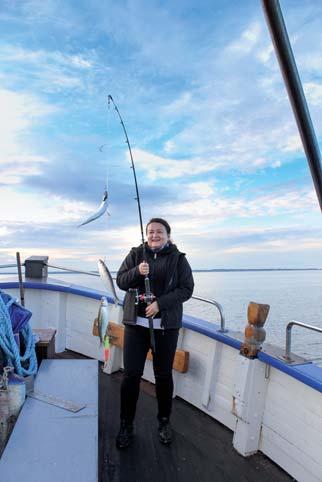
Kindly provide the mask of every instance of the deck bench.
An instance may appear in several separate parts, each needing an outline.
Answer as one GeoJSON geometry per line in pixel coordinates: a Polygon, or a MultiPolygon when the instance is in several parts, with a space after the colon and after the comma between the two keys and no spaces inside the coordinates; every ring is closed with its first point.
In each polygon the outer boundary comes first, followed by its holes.
{"type": "Polygon", "coordinates": [[[33,328],[33,332],[38,339],[35,346],[38,363],[39,365],[43,359],[51,359],[55,358],[55,336],[57,330],[53,329],[33,328]]]}
{"type": "Polygon", "coordinates": [[[87,405],[83,409],[76,413],[64,409],[33,398],[27,397],[10,438],[0,460],[0,480],[6,482],[15,482],[19,481],[30,482],[68,482],[72,481],[83,482],[97,482],[98,476],[98,364],[97,360],[69,360],[43,360],[36,378],[34,390],[61,399],[67,400],[79,405],[87,405]]]}

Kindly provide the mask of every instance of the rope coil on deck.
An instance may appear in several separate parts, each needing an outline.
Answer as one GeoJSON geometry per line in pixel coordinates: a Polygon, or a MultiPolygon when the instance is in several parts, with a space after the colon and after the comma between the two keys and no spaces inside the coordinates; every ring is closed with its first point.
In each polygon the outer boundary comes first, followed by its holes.
{"type": "Polygon", "coordinates": [[[9,313],[9,307],[16,301],[11,297],[7,303],[5,303],[1,295],[1,290],[0,292],[0,346],[4,353],[7,360],[7,364],[14,367],[16,373],[21,376],[27,376],[36,374],[38,366],[35,349],[35,338],[28,322],[21,331],[25,346],[25,352],[21,357],[19,348],[15,340],[14,333],[13,334],[11,319],[9,313]]]}

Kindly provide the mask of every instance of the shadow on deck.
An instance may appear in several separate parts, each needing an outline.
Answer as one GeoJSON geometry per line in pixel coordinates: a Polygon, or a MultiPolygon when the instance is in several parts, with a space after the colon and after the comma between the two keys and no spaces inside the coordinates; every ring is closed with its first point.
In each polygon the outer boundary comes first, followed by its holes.
{"type": "Polygon", "coordinates": [[[158,439],[156,413],[156,400],[154,394],[154,385],[142,381],[136,419],[136,435],[131,447],[123,451],[116,450],[114,440],[119,428],[119,395],[122,376],[121,371],[110,376],[100,372],[100,434],[101,459],[99,465],[100,482],[215,482],[228,481],[237,482],[250,481],[273,482],[292,481],[289,476],[262,454],[257,454],[247,459],[237,454],[232,445],[232,432],[228,429],[188,403],[178,398],[174,399],[172,417],[174,439],[171,446],[163,446],[158,439]]]}
{"type": "MultiPolygon", "coordinates": [[[[263,482],[289,482],[293,479],[261,453],[245,458],[237,454],[232,445],[232,432],[227,428],[196,408],[179,398],[174,399],[171,419],[174,437],[171,446],[163,446],[158,439],[156,413],[157,408],[153,384],[141,381],[141,391],[137,409],[136,424],[136,434],[131,447],[123,451],[116,450],[115,440],[119,427],[119,409],[122,372],[106,375],[99,367],[99,459],[98,466],[99,482],[249,482],[259,481],[263,482]]],[[[60,357],[67,358],[75,358],[76,354],[66,352],[60,357]]]]}

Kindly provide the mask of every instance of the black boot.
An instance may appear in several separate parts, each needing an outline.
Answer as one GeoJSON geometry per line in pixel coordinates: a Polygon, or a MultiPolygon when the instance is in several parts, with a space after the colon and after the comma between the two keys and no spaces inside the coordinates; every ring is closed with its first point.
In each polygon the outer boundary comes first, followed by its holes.
{"type": "Polygon", "coordinates": [[[133,436],[134,428],[132,423],[128,423],[124,420],[121,420],[121,424],[119,432],[116,438],[116,447],[119,449],[124,449],[130,446],[133,436]]]}
{"type": "Polygon", "coordinates": [[[170,418],[164,417],[160,419],[159,420],[159,425],[158,429],[160,442],[164,444],[170,444],[172,440],[172,431],[169,419],[170,418]]]}

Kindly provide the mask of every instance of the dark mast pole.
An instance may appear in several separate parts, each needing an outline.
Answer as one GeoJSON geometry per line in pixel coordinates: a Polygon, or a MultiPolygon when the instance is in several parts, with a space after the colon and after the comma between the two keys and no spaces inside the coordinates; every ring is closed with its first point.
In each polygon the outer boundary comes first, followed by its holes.
{"type": "Polygon", "coordinates": [[[287,90],[303,145],[310,169],[319,203],[322,212],[322,179],[321,156],[314,129],[296,64],[289,39],[279,2],[278,0],[262,0],[263,8],[270,33],[277,57],[287,90]]]}

